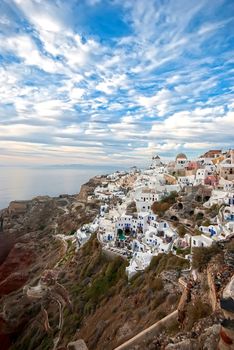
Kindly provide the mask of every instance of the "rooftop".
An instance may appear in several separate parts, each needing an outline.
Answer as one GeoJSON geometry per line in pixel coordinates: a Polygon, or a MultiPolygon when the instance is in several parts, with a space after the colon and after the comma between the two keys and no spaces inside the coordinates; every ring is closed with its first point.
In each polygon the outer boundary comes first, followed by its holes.
{"type": "Polygon", "coordinates": [[[176,156],[176,160],[179,159],[187,159],[187,157],[184,153],[180,153],[176,156]]]}

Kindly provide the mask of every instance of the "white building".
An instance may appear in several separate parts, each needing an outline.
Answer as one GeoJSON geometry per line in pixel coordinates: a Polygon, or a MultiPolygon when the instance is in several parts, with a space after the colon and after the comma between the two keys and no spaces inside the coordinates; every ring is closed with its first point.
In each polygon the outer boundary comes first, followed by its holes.
{"type": "Polygon", "coordinates": [[[150,220],[151,221],[152,221],[154,216],[148,212],[140,212],[136,215],[130,215],[122,214],[117,221],[116,226],[117,233],[119,229],[124,230],[128,229],[134,233],[138,232],[137,231],[137,230],[142,232],[143,233],[145,232],[148,226],[150,220]]]}
{"type": "Polygon", "coordinates": [[[201,184],[204,185],[205,180],[208,175],[208,170],[205,168],[200,168],[198,169],[197,169],[195,178],[194,185],[196,186],[201,184]]]}
{"type": "Polygon", "coordinates": [[[178,177],[178,183],[181,187],[182,188],[186,187],[187,186],[192,186],[194,183],[195,179],[195,175],[192,175],[188,176],[182,176],[178,177]]]}
{"type": "Polygon", "coordinates": [[[213,190],[210,198],[205,204],[204,202],[204,206],[209,208],[210,207],[214,205],[223,205],[221,204],[231,205],[232,202],[233,204],[234,198],[234,193],[222,190],[213,190]]]}
{"type": "Polygon", "coordinates": [[[102,234],[100,234],[100,238],[104,243],[105,241],[105,243],[114,241],[115,237],[115,234],[112,232],[105,232],[102,234]]]}
{"type": "Polygon", "coordinates": [[[164,194],[148,188],[143,187],[140,191],[138,191],[136,196],[135,198],[137,210],[139,212],[143,212],[148,211],[146,212],[151,212],[151,208],[154,202],[159,201],[163,198],[164,194]]]}
{"type": "Polygon", "coordinates": [[[175,165],[175,169],[177,170],[181,170],[185,169],[186,165],[187,167],[188,161],[187,156],[185,154],[181,153],[176,156],[175,165]]]}
{"type": "Polygon", "coordinates": [[[151,253],[145,252],[135,252],[133,255],[132,259],[130,261],[129,265],[126,269],[127,274],[129,279],[137,273],[137,272],[142,271],[143,271],[149,266],[153,256],[151,253]]]}
{"type": "Polygon", "coordinates": [[[160,167],[164,164],[161,162],[161,158],[157,155],[152,157],[152,161],[150,167],[150,169],[154,169],[158,167],[160,167]]]}
{"type": "Polygon", "coordinates": [[[224,231],[222,230],[222,226],[220,225],[211,225],[207,226],[200,226],[199,229],[202,233],[209,237],[214,239],[219,237],[218,236],[222,233],[220,232],[224,231]]]}
{"type": "Polygon", "coordinates": [[[210,247],[212,245],[213,241],[212,239],[202,234],[200,235],[192,236],[191,239],[191,243],[192,247],[210,247]]]}
{"type": "Polygon", "coordinates": [[[225,180],[222,176],[219,181],[219,188],[221,188],[225,191],[229,192],[234,191],[234,181],[225,180]]]}

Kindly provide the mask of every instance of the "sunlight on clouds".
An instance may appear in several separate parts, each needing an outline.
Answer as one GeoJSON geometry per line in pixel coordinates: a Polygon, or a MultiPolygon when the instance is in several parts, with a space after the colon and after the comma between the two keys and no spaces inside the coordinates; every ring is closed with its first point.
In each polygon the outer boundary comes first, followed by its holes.
{"type": "Polygon", "coordinates": [[[68,1],[10,0],[1,16],[0,25],[0,135],[1,159],[3,163],[18,162],[62,163],[77,162],[88,163],[143,164],[154,151],[166,156],[180,150],[196,153],[203,149],[214,147],[231,147],[233,143],[233,131],[234,127],[232,70],[233,60],[233,40],[231,35],[233,6],[228,0],[208,4],[207,0],[176,1],[158,2],[154,0],[102,1],[98,0],[68,1]]]}
{"type": "Polygon", "coordinates": [[[140,96],[138,99],[138,103],[142,106],[146,108],[148,110],[153,111],[151,110],[155,110],[157,111],[157,115],[161,117],[167,112],[167,107],[168,107],[171,96],[171,92],[170,91],[166,89],[162,89],[162,90],[155,94],[154,96],[150,97],[140,96]]]}

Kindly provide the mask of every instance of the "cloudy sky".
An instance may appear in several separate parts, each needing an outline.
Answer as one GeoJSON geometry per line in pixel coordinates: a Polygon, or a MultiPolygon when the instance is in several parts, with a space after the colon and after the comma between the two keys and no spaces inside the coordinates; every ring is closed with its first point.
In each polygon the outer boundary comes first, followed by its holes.
{"type": "Polygon", "coordinates": [[[0,165],[55,164],[95,164],[138,165],[145,164],[154,152],[164,157],[172,157],[181,150],[191,156],[198,155],[208,148],[233,148],[234,118],[233,78],[234,62],[234,0],[228,0],[95,0],[0,0],[0,165]]]}

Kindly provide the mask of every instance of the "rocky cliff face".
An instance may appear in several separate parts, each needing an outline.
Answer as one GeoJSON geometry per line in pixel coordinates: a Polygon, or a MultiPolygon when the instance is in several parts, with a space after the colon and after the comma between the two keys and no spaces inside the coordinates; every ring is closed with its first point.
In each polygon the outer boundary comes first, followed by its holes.
{"type": "MultiPolygon", "coordinates": [[[[66,253],[69,244],[62,238],[70,235],[72,242],[72,234],[84,223],[93,220],[99,211],[99,205],[94,201],[87,203],[87,193],[92,192],[94,184],[91,181],[82,192],[81,198],[78,196],[63,195],[56,198],[52,198],[47,196],[35,198],[29,201],[17,201],[10,203],[9,207],[0,212],[1,226],[0,235],[0,331],[1,349],[8,349],[15,341],[20,336],[30,320],[39,314],[43,321],[43,305],[47,299],[51,300],[48,296],[49,290],[42,299],[31,299],[26,292],[29,286],[37,285],[46,269],[56,269],[56,266],[66,253]]],[[[53,289],[52,293],[61,295],[64,294],[62,285],[53,289]]]]}

